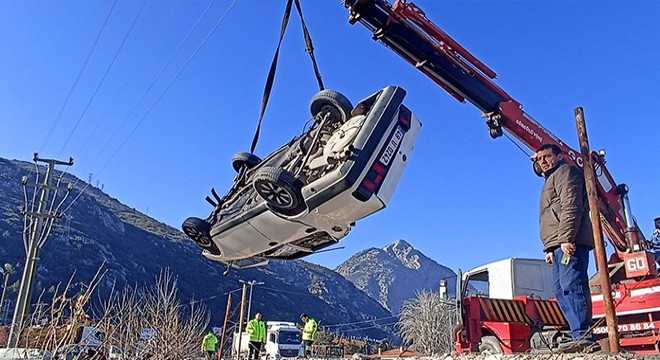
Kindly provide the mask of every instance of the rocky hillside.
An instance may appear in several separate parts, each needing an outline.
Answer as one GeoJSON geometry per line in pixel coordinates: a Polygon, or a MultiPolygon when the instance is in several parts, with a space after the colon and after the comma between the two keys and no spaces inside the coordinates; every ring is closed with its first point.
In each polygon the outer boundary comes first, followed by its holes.
{"type": "MultiPolygon", "coordinates": [[[[375,338],[392,337],[391,329],[379,326],[373,319],[384,319],[391,324],[390,312],[334,271],[302,261],[274,262],[266,267],[234,271],[227,277],[223,277],[224,266],[201,258],[199,248],[180,231],[147,216],[121,203],[102,191],[70,175],[64,175],[62,185],[69,183],[76,185],[69,199],[78,198],[57,223],[41,251],[33,294],[44,294],[42,300],[48,302],[49,288],[60,283],[66,283],[75,271],[74,288],[88,282],[103,263],[106,271],[99,294],[107,294],[112,286],[118,287],[152,284],[162,270],[168,268],[178,279],[178,292],[183,303],[193,300],[201,301],[210,312],[212,326],[221,326],[226,306],[228,292],[241,288],[239,280],[264,282],[253,287],[252,312],[261,311],[266,320],[281,320],[296,321],[301,312],[307,312],[331,330],[349,335],[368,336],[375,338]]],[[[20,209],[24,202],[21,178],[27,175],[33,184],[35,177],[34,164],[0,159],[0,263],[19,264],[18,273],[11,278],[10,284],[20,279],[25,256],[22,236],[23,220],[20,209]]],[[[0,323],[11,320],[11,313],[0,317],[0,323]]],[[[15,300],[17,293],[9,291],[8,300],[15,300]]],[[[234,306],[240,296],[234,296],[234,306]]]]}
{"type": "Polygon", "coordinates": [[[356,254],[335,269],[340,274],[353,283],[356,287],[375,299],[393,314],[397,314],[404,301],[415,297],[416,292],[424,289],[437,292],[441,279],[446,279],[448,284],[448,294],[455,294],[456,274],[450,269],[437,263],[414,248],[404,240],[399,240],[381,249],[369,248],[356,254]]]}

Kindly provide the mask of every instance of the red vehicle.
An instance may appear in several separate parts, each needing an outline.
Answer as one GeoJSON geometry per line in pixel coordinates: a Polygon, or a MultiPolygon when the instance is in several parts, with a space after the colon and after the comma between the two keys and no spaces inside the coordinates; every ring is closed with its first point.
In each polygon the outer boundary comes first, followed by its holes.
{"type": "MultiPolygon", "coordinates": [[[[388,47],[418,69],[460,102],[468,101],[482,111],[492,138],[501,137],[505,130],[523,144],[533,150],[544,144],[557,144],[569,156],[568,162],[582,167],[584,163],[583,155],[569,147],[522,110],[522,106],[495,83],[496,74],[430,21],[420,8],[403,0],[398,0],[392,5],[383,0],[343,0],[344,5],[349,11],[351,25],[359,21],[373,33],[373,38],[388,47]]],[[[623,348],[634,353],[660,353],[660,282],[653,254],[647,251],[647,244],[630,211],[627,185],[615,183],[605,164],[604,154],[592,152],[596,181],[599,211],[605,233],[615,250],[608,263],[621,338],[620,343],[623,348]]],[[[457,351],[476,351],[474,344],[482,343],[481,332],[475,329],[484,327],[484,310],[469,310],[463,307],[463,317],[466,328],[457,335],[457,351]]],[[[513,322],[510,315],[505,318],[493,318],[509,336],[519,330],[515,324],[521,324],[528,329],[533,321],[537,325],[545,325],[525,311],[526,316],[513,322]]],[[[600,285],[596,283],[592,287],[593,311],[595,320],[604,318],[604,306],[600,285]]],[[[510,344],[503,347],[503,351],[509,353],[529,350],[529,344],[523,346],[510,344]]],[[[534,307],[523,303],[506,303],[502,305],[527,311],[534,307]]],[[[597,336],[606,337],[606,329],[604,322],[593,330],[597,336]]]]}

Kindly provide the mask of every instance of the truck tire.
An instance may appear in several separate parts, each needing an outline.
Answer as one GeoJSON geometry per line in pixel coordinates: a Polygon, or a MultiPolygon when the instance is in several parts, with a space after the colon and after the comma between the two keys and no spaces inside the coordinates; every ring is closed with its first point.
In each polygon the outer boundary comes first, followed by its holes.
{"type": "Polygon", "coordinates": [[[495,336],[484,336],[481,338],[481,342],[479,346],[479,350],[481,354],[488,355],[503,354],[503,350],[499,341],[495,336]]]}

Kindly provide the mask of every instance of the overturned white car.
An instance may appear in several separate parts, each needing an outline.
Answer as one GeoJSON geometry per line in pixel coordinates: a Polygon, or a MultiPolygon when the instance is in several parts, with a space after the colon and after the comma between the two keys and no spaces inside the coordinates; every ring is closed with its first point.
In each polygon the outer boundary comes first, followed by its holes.
{"type": "Polygon", "coordinates": [[[215,208],[206,219],[190,217],[182,225],[184,232],[202,248],[204,257],[237,268],[266,264],[268,259],[295,259],[311,254],[337,242],[348,234],[356,221],[383,209],[389,201],[408,161],[421,125],[418,119],[402,103],[406,93],[401,87],[389,86],[359,102],[355,108],[343,95],[331,90],[322,90],[311,100],[312,123],[306,131],[263,159],[249,153],[237,153],[232,160],[232,166],[238,172],[231,188],[222,198],[212,189],[213,198],[206,198],[215,208]]]}

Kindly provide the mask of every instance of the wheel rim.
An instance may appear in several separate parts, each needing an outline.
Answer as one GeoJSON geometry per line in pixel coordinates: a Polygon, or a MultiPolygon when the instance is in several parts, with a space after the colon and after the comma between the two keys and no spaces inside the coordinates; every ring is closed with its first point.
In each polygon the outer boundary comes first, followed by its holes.
{"type": "Polygon", "coordinates": [[[197,242],[204,245],[208,245],[210,244],[210,240],[206,234],[196,229],[192,228],[188,228],[188,232],[187,230],[188,235],[192,238],[197,242]]]}
{"type": "Polygon", "coordinates": [[[246,163],[243,161],[236,161],[233,165],[234,169],[238,172],[242,167],[246,166],[246,163]]]}
{"type": "Polygon", "coordinates": [[[342,119],[342,113],[337,109],[334,106],[328,105],[324,106],[321,110],[329,112],[331,114],[331,118],[334,122],[343,120],[342,119]]]}
{"type": "Polygon", "coordinates": [[[497,353],[494,350],[489,347],[487,347],[480,351],[482,355],[494,355],[497,353]]]}
{"type": "Polygon", "coordinates": [[[264,181],[257,184],[257,188],[262,196],[268,201],[280,207],[289,207],[293,205],[293,197],[291,193],[286,189],[276,184],[264,181]]]}

